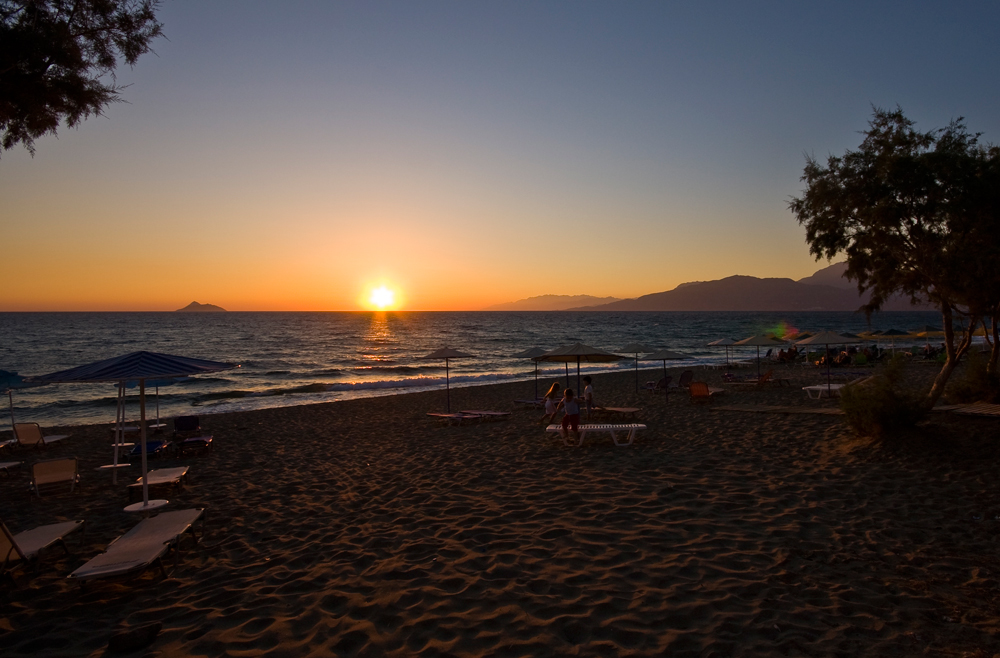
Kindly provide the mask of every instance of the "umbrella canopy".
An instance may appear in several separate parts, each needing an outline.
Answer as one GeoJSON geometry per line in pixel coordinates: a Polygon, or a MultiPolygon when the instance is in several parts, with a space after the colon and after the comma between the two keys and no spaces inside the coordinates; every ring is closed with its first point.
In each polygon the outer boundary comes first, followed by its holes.
{"type": "Polygon", "coordinates": [[[647,353],[655,351],[654,348],[649,347],[644,344],[638,343],[630,343],[619,350],[624,353],[633,353],[635,360],[635,376],[636,392],[638,393],[639,388],[638,383],[638,355],[641,353],[647,353]]]}
{"type": "Polygon", "coordinates": [[[721,346],[725,347],[726,351],[726,360],[727,370],[730,365],[729,352],[729,347],[733,345],[737,342],[735,339],[729,338],[722,338],[705,344],[710,347],[716,347],[721,346]]]}
{"type": "MultiPolygon", "coordinates": [[[[45,375],[33,377],[29,381],[43,383],[75,383],[138,380],[140,396],[140,432],[142,467],[143,508],[148,507],[147,459],[145,405],[145,388],[146,380],[185,376],[239,368],[238,364],[233,364],[145,351],[140,351],[45,375]]],[[[117,466],[117,450],[115,450],[115,462],[117,466]]]]}
{"type": "Polygon", "coordinates": [[[528,358],[534,360],[535,388],[534,399],[538,401],[538,363],[537,358],[545,354],[548,351],[539,347],[535,347],[523,351],[512,356],[515,358],[528,358]]]}
{"type": "MultiPolygon", "coordinates": [[[[829,345],[848,344],[854,344],[863,342],[863,340],[855,336],[850,336],[829,331],[825,331],[802,340],[796,342],[795,346],[804,345],[818,345],[823,344],[828,351],[829,345]]],[[[828,381],[828,396],[831,392],[831,385],[830,362],[829,355],[826,354],[828,381]]]]}
{"type": "Polygon", "coordinates": [[[733,346],[755,346],[757,349],[757,370],[758,380],[760,377],[760,356],[759,352],[761,346],[773,347],[787,345],[786,341],[767,335],[756,335],[736,342],[733,346]]]}
{"type": "Polygon", "coordinates": [[[881,337],[890,337],[893,352],[893,354],[895,350],[894,345],[894,341],[895,337],[904,336],[911,336],[910,332],[903,331],[891,328],[887,330],[882,332],[881,337]]]}
{"type": "Polygon", "coordinates": [[[450,413],[450,384],[449,363],[450,359],[459,358],[471,358],[473,355],[459,351],[449,347],[443,347],[430,354],[420,358],[428,360],[437,360],[444,359],[446,366],[446,385],[447,407],[447,412],[450,413]]]}
{"type": "Polygon", "coordinates": [[[596,348],[578,343],[573,345],[557,348],[537,358],[537,360],[570,363],[575,362],[577,366],[577,389],[579,394],[580,380],[580,366],[581,362],[596,363],[605,363],[619,360],[624,357],[596,348]]]}
{"type": "MultiPolygon", "coordinates": [[[[665,349],[663,349],[647,355],[643,357],[643,360],[659,360],[663,361],[663,368],[664,378],[666,378],[666,360],[681,360],[690,359],[691,357],[680,353],[665,349]]],[[[669,402],[669,389],[665,386],[665,393],[667,401],[669,402]]]]}

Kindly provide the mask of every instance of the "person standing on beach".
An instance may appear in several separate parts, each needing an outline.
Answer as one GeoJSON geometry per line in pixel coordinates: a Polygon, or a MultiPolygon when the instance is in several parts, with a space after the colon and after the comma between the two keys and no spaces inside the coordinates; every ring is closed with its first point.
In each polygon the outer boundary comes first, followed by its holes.
{"type": "Polygon", "coordinates": [[[587,412],[587,418],[590,419],[592,410],[596,408],[596,405],[594,401],[594,395],[592,383],[592,379],[589,375],[583,377],[583,381],[586,385],[584,391],[583,397],[587,412]]]}
{"type": "Polygon", "coordinates": [[[540,421],[546,425],[554,421],[557,414],[558,408],[557,398],[559,397],[560,386],[559,382],[555,382],[546,393],[544,397],[545,413],[540,421]]]}
{"type": "Polygon", "coordinates": [[[561,435],[563,439],[567,439],[567,429],[571,428],[574,438],[578,436],[578,432],[580,409],[572,389],[567,388],[564,392],[564,397],[559,406],[564,409],[565,414],[562,420],[561,435]]]}

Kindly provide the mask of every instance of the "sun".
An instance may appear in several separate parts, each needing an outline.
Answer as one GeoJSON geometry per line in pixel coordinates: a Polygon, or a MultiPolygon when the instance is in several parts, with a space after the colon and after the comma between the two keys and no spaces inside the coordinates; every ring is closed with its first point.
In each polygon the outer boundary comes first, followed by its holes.
{"type": "Polygon", "coordinates": [[[369,297],[369,302],[375,309],[384,310],[393,306],[395,302],[395,293],[383,285],[372,290],[369,297]]]}

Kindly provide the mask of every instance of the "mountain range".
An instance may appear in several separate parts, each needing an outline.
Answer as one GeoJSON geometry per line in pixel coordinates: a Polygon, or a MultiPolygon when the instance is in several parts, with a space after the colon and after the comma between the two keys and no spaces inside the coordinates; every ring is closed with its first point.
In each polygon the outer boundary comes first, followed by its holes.
{"type": "MultiPolygon", "coordinates": [[[[635,298],[596,304],[591,303],[560,307],[545,307],[537,301],[551,297],[562,299],[570,296],[542,296],[493,307],[485,310],[562,310],[585,311],[856,311],[867,299],[860,296],[854,283],[843,277],[847,263],[835,263],[797,281],[789,278],[762,278],[738,275],[717,280],[682,283],[670,291],[654,293],[635,298]]],[[[928,305],[912,306],[907,298],[894,298],[884,305],[883,310],[890,311],[934,310],[928,305]]]]}

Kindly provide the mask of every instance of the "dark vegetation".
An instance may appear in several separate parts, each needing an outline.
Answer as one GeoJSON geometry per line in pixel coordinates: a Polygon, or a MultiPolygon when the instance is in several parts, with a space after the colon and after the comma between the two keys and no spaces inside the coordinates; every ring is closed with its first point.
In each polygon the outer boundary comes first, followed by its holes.
{"type": "Polygon", "coordinates": [[[55,134],[61,122],[73,128],[84,119],[101,114],[110,103],[123,102],[122,88],[115,83],[115,70],[121,61],[133,67],[140,56],[150,51],[150,43],[162,33],[162,26],[155,17],[159,0],[0,0],[0,150],[8,150],[21,143],[33,156],[35,140],[48,133],[55,134]]]}
{"type": "MultiPolygon", "coordinates": [[[[882,308],[893,295],[903,295],[915,302],[926,301],[941,309],[946,359],[920,404],[928,412],[942,395],[953,371],[972,344],[974,332],[988,321],[992,350],[986,369],[991,376],[996,376],[1000,351],[998,324],[1000,317],[1000,215],[1000,147],[979,144],[979,134],[970,133],[960,117],[945,128],[926,132],[917,131],[901,109],[887,111],[876,108],[859,149],[828,158],[825,166],[809,156],[802,178],[807,185],[801,197],[790,200],[789,207],[806,230],[810,252],[819,258],[847,257],[847,278],[857,283],[859,293],[870,293],[870,302],[861,308],[869,314],[882,308]]],[[[875,413],[890,425],[902,421],[910,401],[899,398],[885,381],[874,389],[875,399],[863,403],[854,395],[845,403],[856,410],[856,423],[866,427],[875,413]],[[872,409],[879,403],[888,407],[878,414],[872,409]]]]}

